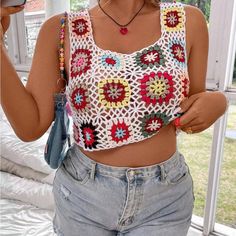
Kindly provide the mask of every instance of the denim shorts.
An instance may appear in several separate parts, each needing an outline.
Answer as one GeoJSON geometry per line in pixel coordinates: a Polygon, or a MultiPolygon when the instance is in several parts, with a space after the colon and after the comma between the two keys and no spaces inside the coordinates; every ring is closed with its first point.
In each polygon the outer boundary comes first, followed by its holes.
{"type": "Polygon", "coordinates": [[[113,236],[117,235],[134,236],[186,236],[191,223],[194,201],[193,181],[184,157],[177,149],[173,155],[166,161],[153,165],[138,167],[123,167],[106,165],[95,161],[82,153],[77,145],[73,144],[67,152],[66,157],[56,172],[53,183],[53,192],[55,203],[55,211],[53,219],[53,228],[55,233],[60,236],[113,236]]]}

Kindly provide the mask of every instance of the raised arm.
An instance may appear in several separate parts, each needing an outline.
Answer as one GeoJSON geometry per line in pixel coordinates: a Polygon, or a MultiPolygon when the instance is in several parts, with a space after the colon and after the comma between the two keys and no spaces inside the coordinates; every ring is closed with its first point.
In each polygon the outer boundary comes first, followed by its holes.
{"type": "Polygon", "coordinates": [[[59,40],[60,24],[60,20],[63,14],[58,14],[45,21],[40,30],[37,40],[33,59],[26,86],[23,85],[12,64],[2,43],[1,44],[1,74],[0,78],[1,82],[1,105],[16,135],[22,140],[26,142],[35,140],[42,136],[46,132],[53,120],[54,116],[54,111],[53,94],[62,88],[56,84],[60,75],[58,53],[59,40]]]}

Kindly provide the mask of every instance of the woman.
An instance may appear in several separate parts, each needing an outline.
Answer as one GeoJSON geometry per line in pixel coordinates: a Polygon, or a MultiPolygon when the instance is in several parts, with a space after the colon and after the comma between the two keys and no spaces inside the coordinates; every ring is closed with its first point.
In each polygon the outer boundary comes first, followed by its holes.
{"type": "MultiPolygon", "coordinates": [[[[80,235],[84,236],[97,235],[149,235],[182,236],[186,235],[190,225],[194,203],[193,182],[185,159],[176,146],[176,136],[178,129],[190,133],[198,133],[208,128],[224,113],[227,107],[227,98],[221,92],[207,92],[205,87],[208,50],[208,34],[206,22],[202,13],[197,8],[179,3],[163,3],[151,0],[100,0],[95,7],[66,14],[65,35],[65,67],[68,80],[67,92],[74,122],[74,143],[67,153],[67,157],[57,171],[54,180],[53,187],[56,209],[53,224],[56,233],[67,236],[80,235]]],[[[2,92],[2,106],[17,136],[26,142],[38,139],[49,127],[53,119],[53,94],[64,87],[58,87],[56,80],[60,75],[57,50],[60,27],[59,22],[63,13],[50,18],[43,24],[38,37],[32,66],[26,87],[22,85],[8,57],[3,44],[1,46],[3,70],[1,74],[2,92]]],[[[8,15],[22,10],[22,8],[4,8],[2,12],[3,33],[8,27],[9,21],[8,15]]]]}

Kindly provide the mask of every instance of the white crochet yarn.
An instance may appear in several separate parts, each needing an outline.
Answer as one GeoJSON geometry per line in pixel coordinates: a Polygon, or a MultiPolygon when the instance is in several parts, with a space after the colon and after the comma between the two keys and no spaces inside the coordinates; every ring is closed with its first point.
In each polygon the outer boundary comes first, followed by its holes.
{"type": "Polygon", "coordinates": [[[184,4],[180,3],[161,3],[160,7],[161,29],[161,37],[153,44],[129,54],[125,54],[103,49],[97,46],[94,40],[92,26],[90,16],[87,8],[74,12],[68,12],[68,19],[71,53],[70,62],[69,81],[66,92],[72,112],[72,116],[74,124],[74,136],[75,142],[85,150],[91,151],[104,149],[108,149],[127,144],[137,142],[151,137],[159,132],[160,128],[168,124],[179,116],[176,110],[183,99],[189,92],[189,80],[187,68],[187,63],[185,29],[185,15],[184,4]]]}

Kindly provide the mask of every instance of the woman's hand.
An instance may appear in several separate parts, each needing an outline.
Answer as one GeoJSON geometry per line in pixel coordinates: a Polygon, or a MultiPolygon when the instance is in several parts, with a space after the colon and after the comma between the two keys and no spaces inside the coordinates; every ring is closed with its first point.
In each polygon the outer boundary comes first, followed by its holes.
{"type": "Polygon", "coordinates": [[[221,116],[225,113],[228,104],[226,96],[222,93],[217,91],[215,92],[203,92],[195,94],[186,99],[180,104],[181,110],[184,114],[180,117],[179,124],[178,128],[188,133],[188,130],[191,129],[192,133],[197,133],[203,131],[208,128],[221,116]]]}
{"type": "Polygon", "coordinates": [[[4,44],[3,43],[3,39],[4,35],[8,28],[10,24],[10,14],[14,14],[18,12],[19,12],[24,9],[24,5],[20,5],[22,6],[12,7],[1,7],[0,10],[0,41],[0,45],[4,44]]]}

